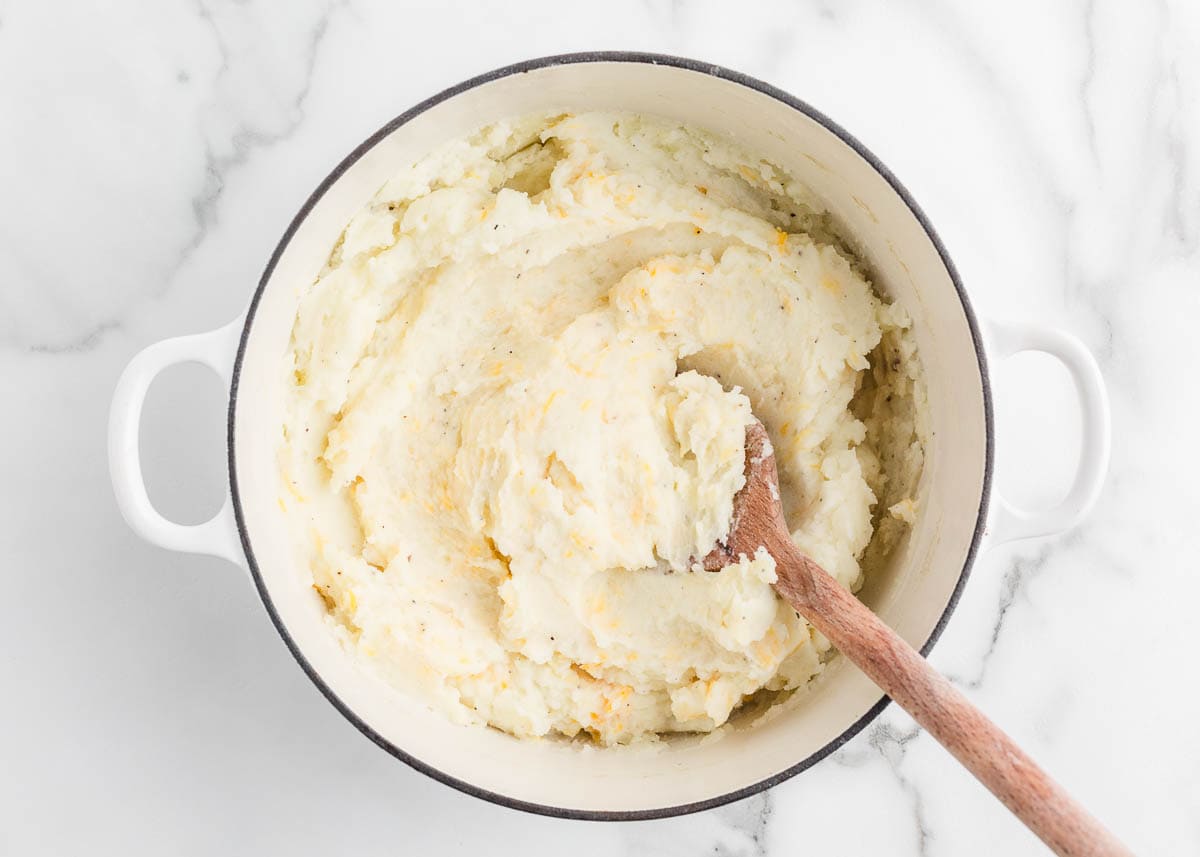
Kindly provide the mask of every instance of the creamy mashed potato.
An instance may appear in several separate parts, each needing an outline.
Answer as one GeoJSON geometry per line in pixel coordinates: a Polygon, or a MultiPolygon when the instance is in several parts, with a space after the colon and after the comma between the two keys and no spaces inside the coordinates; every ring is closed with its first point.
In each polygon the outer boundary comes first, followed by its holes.
{"type": "Polygon", "coordinates": [[[606,744],[720,727],[748,696],[801,687],[819,673],[828,644],[773,593],[774,562],[763,552],[715,574],[692,567],[729,529],[733,496],[742,485],[744,427],[754,414],[765,422],[776,450],[786,514],[797,544],[849,588],[860,584],[862,558],[882,517],[911,522],[920,451],[913,400],[915,365],[902,312],[883,303],[834,239],[806,189],[769,164],[696,130],[636,116],[589,114],[527,117],[490,126],[401,169],[350,223],[318,280],[302,290],[288,359],[289,397],[281,447],[282,498],[334,633],[380,678],[426,699],[460,721],[491,724],[519,736],[587,734],[606,744]]]}

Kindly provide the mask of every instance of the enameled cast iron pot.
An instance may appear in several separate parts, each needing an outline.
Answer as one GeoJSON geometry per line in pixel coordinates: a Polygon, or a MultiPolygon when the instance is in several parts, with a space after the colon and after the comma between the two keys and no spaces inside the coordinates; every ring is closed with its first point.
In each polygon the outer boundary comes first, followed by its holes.
{"type": "Polygon", "coordinates": [[[850,134],[800,100],[759,81],[713,65],[660,55],[597,53],[550,57],[503,68],[440,93],[394,119],[352,152],[313,193],[280,239],[244,316],[217,331],[161,341],[134,357],[118,384],[111,413],[109,453],[117,501],[128,523],[145,539],[168,549],[217,555],[247,569],[282,640],[321,692],[363,733],[387,752],[446,784],[501,804],[552,815],[598,819],[634,819],[682,814],[751,795],[812,766],[862,729],[887,704],[877,687],[838,657],[812,688],[769,721],[733,730],[716,742],[683,737],[659,752],[581,750],[555,741],[521,742],[495,730],[456,726],[418,701],[401,696],[355,667],[323,622],[324,610],[305,567],[294,559],[278,498],[279,478],[274,448],[282,422],[283,359],[296,310],[296,291],[313,280],[349,219],[397,168],[444,142],[506,116],[547,109],[632,111],[669,117],[730,137],[805,182],[823,201],[872,270],[878,290],[902,305],[911,317],[928,384],[932,433],[920,493],[920,519],[885,571],[869,579],[860,597],[908,641],[928,653],[952,611],[980,545],[1056,532],[1077,522],[1096,500],[1107,464],[1109,421],[1104,387],[1094,360],[1077,340],[1060,332],[1022,325],[978,324],[947,252],[917,205],[893,175],[850,134]],[[1082,458],[1072,489],[1059,507],[1034,519],[994,497],[989,507],[993,437],[987,360],[1026,350],[1043,350],[1062,360],[1074,379],[1083,408],[1082,458]],[[138,457],[138,426],[144,396],[152,379],[168,365],[196,361],[211,367],[228,384],[228,497],[215,518],[196,526],[181,526],[158,515],[146,495],[138,457]]]}

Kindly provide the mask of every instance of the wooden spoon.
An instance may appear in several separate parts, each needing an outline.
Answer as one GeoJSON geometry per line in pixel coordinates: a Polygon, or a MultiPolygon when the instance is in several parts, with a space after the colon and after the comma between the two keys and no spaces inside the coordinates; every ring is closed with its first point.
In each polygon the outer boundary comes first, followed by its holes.
{"type": "Polygon", "coordinates": [[[773,450],[763,425],[756,420],[746,430],[746,484],[736,496],[729,538],[703,559],[706,570],[718,571],[744,554],[752,557],[760,546],[766,549],[777,563],[777,592],[945,748],[1059,856],[1132,857],[1132,853],[1039,767],[1011,739],[926,662],[923,657],[836,580],[795,546],[783,517],[773,450]]]}

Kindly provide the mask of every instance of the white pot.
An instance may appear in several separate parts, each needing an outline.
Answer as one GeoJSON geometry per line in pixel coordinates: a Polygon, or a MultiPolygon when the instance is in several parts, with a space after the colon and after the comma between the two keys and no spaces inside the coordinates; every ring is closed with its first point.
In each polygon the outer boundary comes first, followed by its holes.
{"type": "Polygon", "coordinates": [[[392,121],[348,156],[309,198],[275,249],[245,316],[214,332],[158,342],[134,357],[118,384],[112,407],[109,452],[117,502],[130,525],[145,539],[169,549],[218,555],[247,569],[284,642],[323,694],[378,746],[445,783],[509,806],[563,816],[614,820],[681,814],[747,796],[802,771],[844,743],[880,712],[887,700],[859,671],[836,657],[814,687],[769,721],[728,731],[719,741],[684,738],[659,751],[587,750],[553,741],[519,741],[495,730],[457,726],[419,701],[401,696],[356,667],[322,621],[325,611],[304,565],[294,559],[278,495],[277,441],[283,420],[281,364],[295,315],[297,290],[313,280],[346,223],[401,164],[495,119],[548,108],[633,111],[670,117],[733,138],[807,183],[823,200],[873,269],[878,289],[908,310],[927,377],[932,432],[920,494],[922,510],[914,530],[885,571],[870,578],[860,597],[911,644],[927,652],[948,620],[986,530],[992,543],[1060,531],[1080,520],[1096,499],[1107,465],[1109,421],[1103,382],[1093,359],[1078,341],[1060,331],[991,323],[981,332],[947,253],[915,202],[879,161],[840,127],[787,93],[720,67],[663,56],[605,53],[547,58],[495,71],[435,96],[392,121]],[[988,504],[994,448],[986,352],[993,358],[1024,350],[1042,350],[1062,359],[1078,387],[1084,411],[1081,464],[1072,489],[1061,506],[1036,520],[1001,501],[988,504]],[[208,365],[229,384],[229,495],[219,514],[204,524],[186,527],[160,517],[147,498],[137,454],[139,413],[150,381],[167,366],[190,360],[208,365]]]}

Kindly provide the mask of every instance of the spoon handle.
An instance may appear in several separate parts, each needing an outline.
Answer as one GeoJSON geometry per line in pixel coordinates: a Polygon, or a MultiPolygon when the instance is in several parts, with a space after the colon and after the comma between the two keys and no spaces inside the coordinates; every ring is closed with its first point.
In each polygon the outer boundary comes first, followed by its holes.
{"type": "Polygon", "coordinates": [[[824,570],[801,553],[784,533],[767,547],[776,560],[778,576],[776,591],[923,727],[1060,857],[1132,857],[1132,852],[1037,765],[1009,736],[968,701],[950,682],[927,663],[921,655],[824,570]]]}

